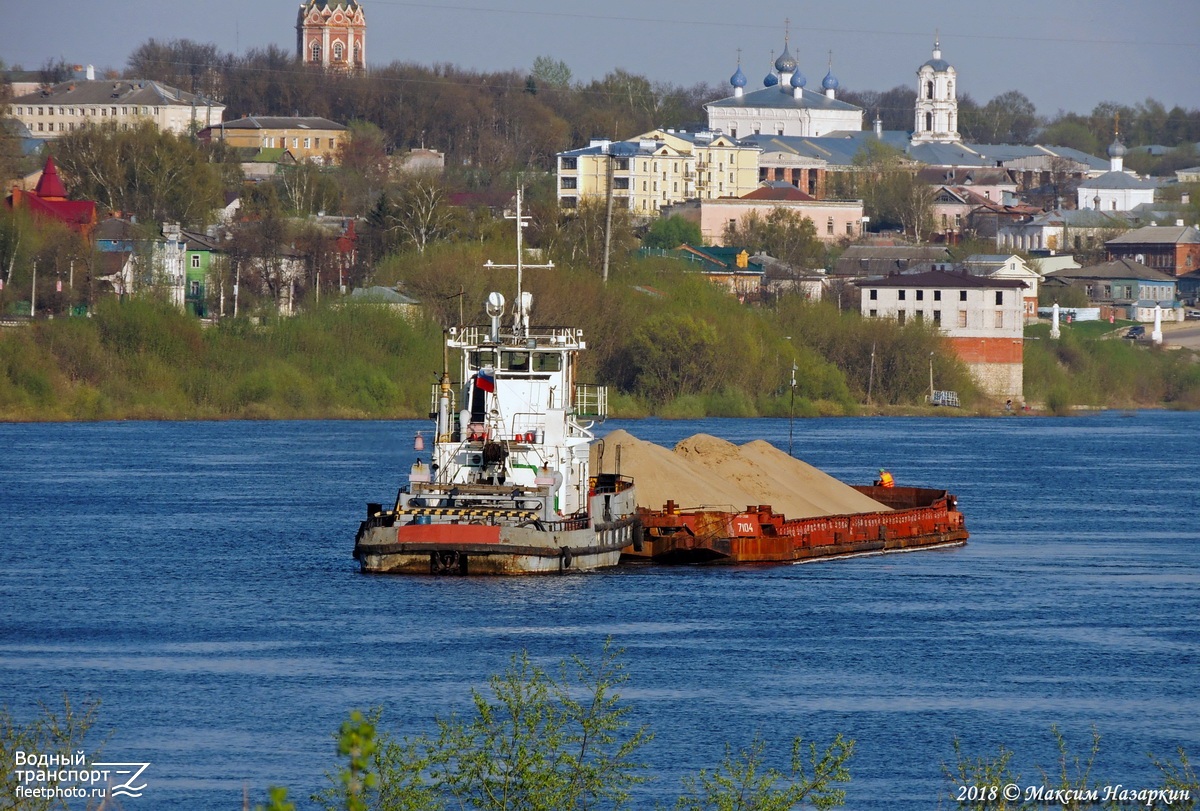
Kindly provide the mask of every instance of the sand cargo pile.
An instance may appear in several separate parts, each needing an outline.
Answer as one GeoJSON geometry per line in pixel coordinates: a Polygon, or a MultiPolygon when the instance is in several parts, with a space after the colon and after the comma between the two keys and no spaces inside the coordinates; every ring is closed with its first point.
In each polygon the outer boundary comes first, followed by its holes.
{"type": "Polygon", "coordinates": [[[667,449],[618,430],[593,447],[593,469],[630,476],[638,482],[637,502],[643,529],[640,540],[625,550],[624,562],[696,563],[709,562],[739,563],[794,562],[818,558],[962,545],[969,537],[955,497],[943,490],[929,488],[858,486],[847,484],[759,439],[740,446],[705,434],[694,435],[667,449]]]}

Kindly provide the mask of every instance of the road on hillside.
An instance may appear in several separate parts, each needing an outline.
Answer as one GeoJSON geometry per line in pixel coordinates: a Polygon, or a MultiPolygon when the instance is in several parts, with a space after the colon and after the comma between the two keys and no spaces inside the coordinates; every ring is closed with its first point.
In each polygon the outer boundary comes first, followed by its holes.
{"type": "MultiPolygon", "coordinates": [[[[1163,324],[1163,344],[1170,346],[1180,346],[1191,349],[1200,349],[1200,321],[1195,320],[1179,323],[1163,324]]],[[[1152,324],[1148,324],[1146,332],[1148,337],[1152,329],[1152,324]]]]}

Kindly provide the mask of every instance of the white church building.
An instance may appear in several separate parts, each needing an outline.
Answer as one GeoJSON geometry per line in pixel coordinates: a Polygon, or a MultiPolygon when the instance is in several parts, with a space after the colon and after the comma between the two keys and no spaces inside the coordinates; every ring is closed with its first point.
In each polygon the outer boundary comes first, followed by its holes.
{"type": "MultiPolygon", "coordinates": [[[[832,71],[832,57],[819,91],[807,89],[808,81],[790,49],[786,33],[784,48],[763,81],[762,89],[747,91],[748,80],[739,63],[729,82],[734,94],[705,105],[710,130],[728,134],[731,138],[780,137],[818,138],[837,133],[860,132],[864,129],[863,109],[836,98],[839,84],[832,71]]],[[[932,57],[918,69],[914,130],[910,138],[913,145],[960,142],[961,137],[957,130],[958,107],[955,69],[942,56],[939,39],[935,38],[932,57]]]]}
{"type": "Polygon", "coordinates": [[[808,81],[790,52],[786,34],[784,49],[765,78],[761,89],[746,92],[748,81],[739,64],[729,83],[733,89],[733,95],[705,105],[709,129],[726,133],[735,139],[755,135],[819,137],[835,132],[863,130],[863,109],[835,98],[839,83],[832,73],[832,63],[821,85],[821,92],[807,89],[808,81]]]}
{"type": "Polygon", "coordinates": [[[1110,160],[1110,171],[1099,176],[1083,181],[1077,188],[1077,209],[1082,210],[1091,210],[1103,212],[1127,212],[1144,203],[1152,205],[1158,184],[1153,179],[1143,179],[1123,169],[1123,159],[1126,149],[1117,136],[1107,150],[1110,160]]]}

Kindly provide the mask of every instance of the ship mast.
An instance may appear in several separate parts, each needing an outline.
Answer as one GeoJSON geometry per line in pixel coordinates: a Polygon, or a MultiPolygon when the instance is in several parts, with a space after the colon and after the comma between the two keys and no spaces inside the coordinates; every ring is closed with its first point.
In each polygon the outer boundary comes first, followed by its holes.
{"type": "Polygon", "coordinates": [[[517,295],[514,303],[516,311],[514,329],[514,335],[521,338],[528,332],[528,307],[523,296],[522,287],[524,268],[539,269],[554,269],[554,264],[551,260],[544,264],[530,265],[524,265],[523,229],[532,218],[522,213],[523,187],[518,187],[516,197],[516,208],[515,215],[505,215],[505,219],[515,220],[517,233],[517,259],[516,264],[497,264],[488,259],[483,266],[488,268],[513,269],[517,270],[517,295]]]}

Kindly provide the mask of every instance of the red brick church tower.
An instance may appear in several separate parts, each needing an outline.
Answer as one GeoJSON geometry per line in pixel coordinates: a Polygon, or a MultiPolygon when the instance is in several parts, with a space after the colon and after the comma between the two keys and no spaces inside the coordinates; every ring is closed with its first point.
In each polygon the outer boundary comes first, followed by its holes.
{"type": "Polygon", "coordinates": [[[321,67],[328,70],[351,72],[361,72],[365,70],[365,43],[366,23],[361,3],[356,0],[305,0],[300,5],[297,24],[297,44],[298,56],[304,64],[321,67]]]}

